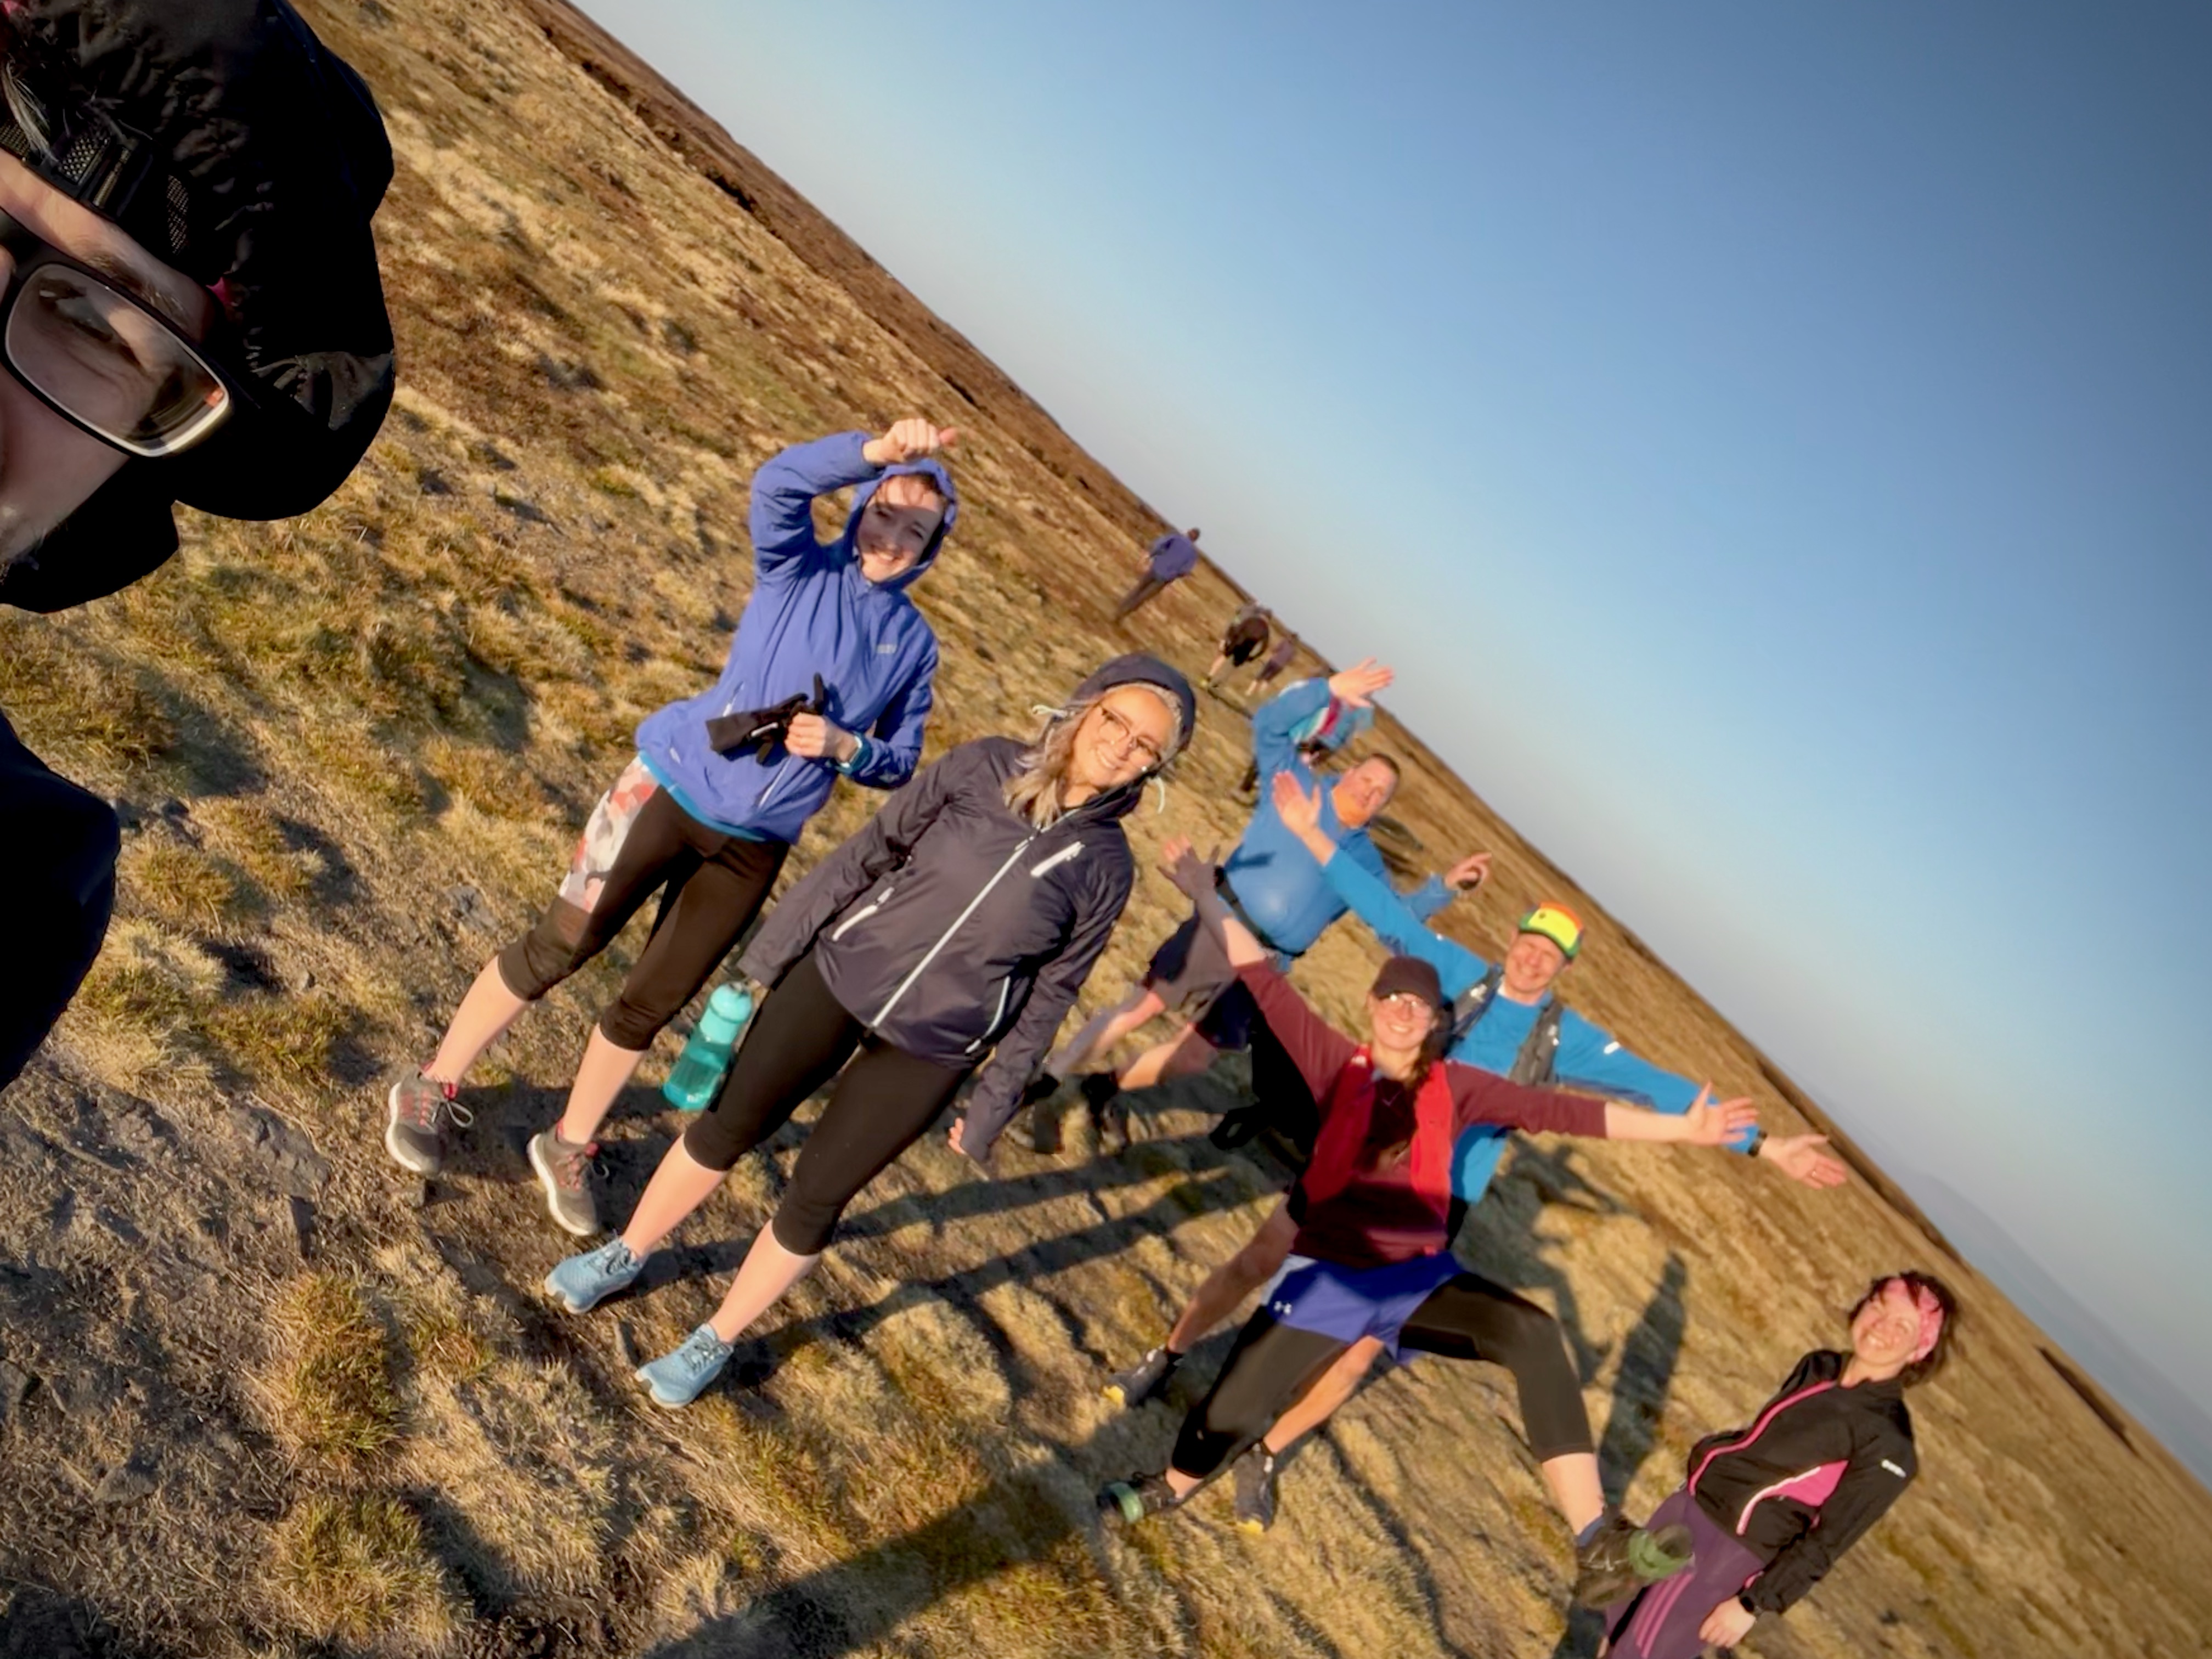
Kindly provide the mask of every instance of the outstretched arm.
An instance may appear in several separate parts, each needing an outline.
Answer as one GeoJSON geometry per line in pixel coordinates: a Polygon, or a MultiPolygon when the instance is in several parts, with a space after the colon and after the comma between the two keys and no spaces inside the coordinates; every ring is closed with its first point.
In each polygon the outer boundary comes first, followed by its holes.
{"type": "Polygon", "coordinates": [[[1662,1113],[1613,1101],[1605,1104],[1606,1139],[1648,1142],[1675,1142],[1717,1147],[1725,1146],[1756,1125],[1757,1109],[1747,1097],[1713,1103],[1709,1088],[1701,1089],[1689,1107],[1680,1114],[1662,1113]]]}

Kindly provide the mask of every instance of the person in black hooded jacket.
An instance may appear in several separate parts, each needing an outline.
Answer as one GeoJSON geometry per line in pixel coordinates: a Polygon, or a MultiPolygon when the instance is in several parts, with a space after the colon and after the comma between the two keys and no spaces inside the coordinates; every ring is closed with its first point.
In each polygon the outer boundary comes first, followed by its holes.
{"type": "MultiPolygon", "coordinates": [[[[157,568],[177,548],[173,503],[246,520],[307,512],[343,482],[376,433],[393,393],[393,347],[369,225],[393,166],[380,117],[366,85],[280,0],[8,0],[0,9],[0,276],[5,283],[0,379],[0,603],[48,613],[109,594],[157,568]]],[[[0,1011],[0,1085],[21,1070],[98,954],[112,902],[118,832],[110,807],[43,766],[0,716],[0,835],[20,936],[42,942],[18,957],[0,1011]]]]}
{"type": "Polygon", "coordinates": [[[927,1128],[971,1071],[995,1054],[951,1136],[955,1147],[981,1162],[1113,931],[1133,885],[1134,863],[1121,824],[1151,778],[1189,741],[1197,705],[1184,676],[1142,654],[1117,658],[1085,680],[1032,741],[991,737],[957,746],[924,770],[785,896],[742,958],[744,971],[771,987],[715,1101],[665,1158],[623,1234],[554,1268],[546,1290],[575,1312],[631,1284],[649,1253],[714,1190],[740,1155],[775,1132],[799,1103],[835,1075],[837,1087],[803,1150],[769,1227],[760,1233],[720,1310],[673,1352],[640,1369],[658,1404],[688,1405],[723,1368],[737,1337],[814,1266],[850,1199],[927,1128]]]}

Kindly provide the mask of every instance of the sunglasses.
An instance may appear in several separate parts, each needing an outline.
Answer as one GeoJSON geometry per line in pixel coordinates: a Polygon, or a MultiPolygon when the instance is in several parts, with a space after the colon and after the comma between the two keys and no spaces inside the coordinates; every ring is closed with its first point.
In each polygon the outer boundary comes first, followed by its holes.
{"type": "Polygon", "coordinates": [[[0,299],[0,361],[18,381],[58,414],[101,442],[137,459],[174,455],[206,440],[231,413],[235,400],[227,380],[173,323],[102,273],[59,252],[4,211],[0,211],[0,246],[11,255],[15,269],[0,299]]]}

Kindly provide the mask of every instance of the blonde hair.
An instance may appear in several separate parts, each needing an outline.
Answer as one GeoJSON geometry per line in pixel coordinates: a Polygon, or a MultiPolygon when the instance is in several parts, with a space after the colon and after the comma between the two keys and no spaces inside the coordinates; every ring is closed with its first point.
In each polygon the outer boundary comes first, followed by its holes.
{"type": "MultiPolygon", "coordinates": [[[[1060,800],[1075,738],[1083,720],[1115,686],[1059,708],[1040,708],[1046,719],[1036,738],[1021,757],[1021,768],[1005,785],[1005,798],[1009,807],[1036,830],[1048,829],[1065,812],[1060,800]]],[[[1145,681],[1129,681],[1123,684],[1151,693],[1160,700],[1170,714],[1171,731],[1164,750],[1170,757],[1177,750],[1182,733],[1182,710],[1175,696],[1164,688],[1145,681]]]]}

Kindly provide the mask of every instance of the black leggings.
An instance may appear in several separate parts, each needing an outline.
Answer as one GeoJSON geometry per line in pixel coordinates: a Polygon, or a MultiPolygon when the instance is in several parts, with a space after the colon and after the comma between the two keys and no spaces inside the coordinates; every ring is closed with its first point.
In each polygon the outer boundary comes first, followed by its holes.
{"type": "Polygon", "coordinates": [[[763,905],[789,849],[788,843],[729,836],[693,818],[635,763],[594,810],[562,891],[531,932],[508,945],[497,957],[502,980],[514,994],[534,1002],[605,949],[657,890],[662,895],[650,934],[615,1000],[600,1015],[599,1029],[617,1048],[641,1052],[700,989],[763,905]]]}
{"type": "MultiPolygon", "coordinates": [[[[1578,1383],[1556,1321],[1533,1303],[1477,1275],[1463,1272],[1431,1293],[1405,1323],[1398,1340],[1403,1349],[1504,1364],[1515,1374],[1526,1436],[1538,1461],[1593,1450],[1594,1444],[1578,1383]]],[[[1207,1396],[1185,1417],[1170,1462],[1175,1470],[1209,1477],[1267,1431],[1279,1414],[1351,1345],[1340,1339],[1290,1328],[1262,1310],[1248,1322],[1207,1396]]]]}
{"type": "Polygon", "coordinates": [[[809,1135],[771,1224],[777,1241],[796,1255],[815,1255],[826,1249],[843,1210],[854,1196],[930,1127],[971,1068],[950,1067],[907,1054],[872,1034],[830,994],[810,952],[791,969],[763,1003],[715,1100],[687,1130],[683,1141],[690,1158],[705,1167],[726,1171],[746,1152],[777,1131],[798,1106],[844,1066],[831,1099],[809,1135]]]}

